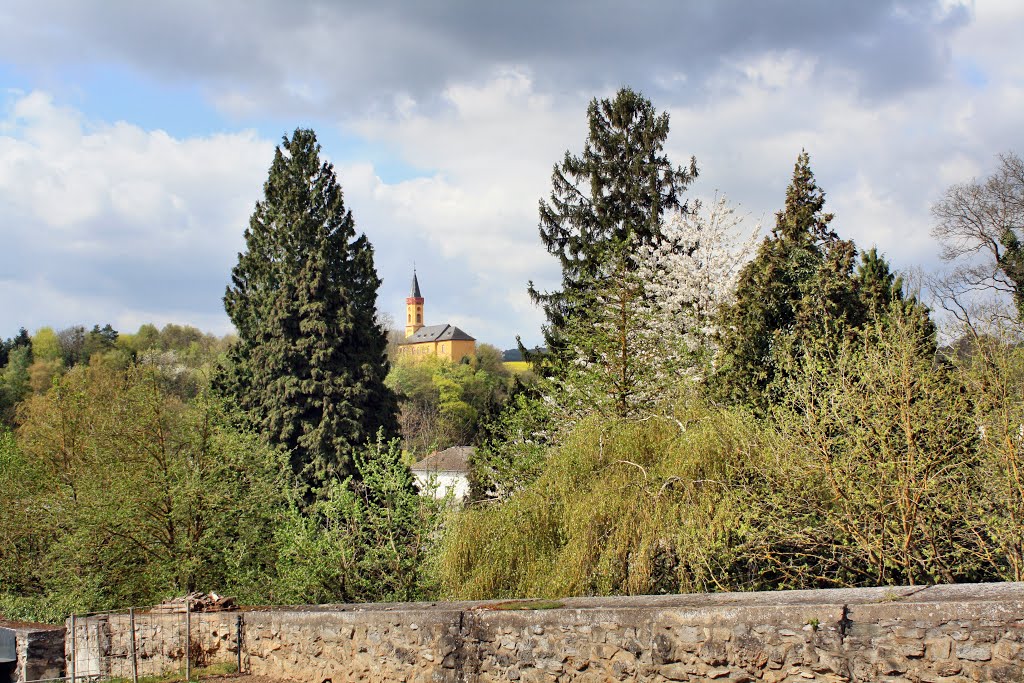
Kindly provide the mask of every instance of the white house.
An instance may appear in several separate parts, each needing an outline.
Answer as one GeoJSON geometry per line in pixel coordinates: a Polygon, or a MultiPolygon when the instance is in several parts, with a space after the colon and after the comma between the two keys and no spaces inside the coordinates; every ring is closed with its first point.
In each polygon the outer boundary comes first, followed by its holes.
{"type": "Polygon", "coordinates": [[[474,450],[472,446],[456,446],[440,451],[436,451],[410,467],[423,494],[431,494],[437,498],[444,498],[450,491],[455,502],[463,500],[469,494],[469,458],[474,450]]]}

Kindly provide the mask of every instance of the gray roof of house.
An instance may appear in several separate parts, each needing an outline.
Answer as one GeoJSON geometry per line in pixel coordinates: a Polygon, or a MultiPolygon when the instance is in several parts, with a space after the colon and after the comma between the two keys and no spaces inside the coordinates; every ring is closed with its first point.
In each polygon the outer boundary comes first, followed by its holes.
{"type": "Polygon", "coordinates": [[[468,461],[475,449],[471,446],[454,446],[441,451],[436,451],[410,467],[412,471],[421,472],[455,472],[466,473],[470,470],[468,461]]]}
{"type": "Polygon", "coordinates": [[[475,339],[457,327],[447,324],[442,324],[422,327],[411,336],[400,342],[401,345],[412,344],[427,342],[461,340],[470,341],[475,341],[475,339]]]}

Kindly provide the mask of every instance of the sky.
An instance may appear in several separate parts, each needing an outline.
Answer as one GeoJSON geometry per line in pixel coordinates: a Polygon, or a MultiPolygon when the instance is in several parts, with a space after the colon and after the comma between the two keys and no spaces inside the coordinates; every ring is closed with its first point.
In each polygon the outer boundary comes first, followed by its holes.
{"type": "Polygon", "coordinates": [[[448,322],[499,348],[540,343],[543,314],[528,301],[527,283],[556,288],[561,272],[538,238],[537,201],[550,195],[552,166],[585,146],[587,104],[629,85],[670,115],[669,157],[682,166],[694,155],[701,173],[686,196],[705,199],[724,193],[753,226],[771,227],[801,148],[806,150],[839,234],[865,249],[876,245],[898,269],[940,267],[929,208],[948,186],[990,173],[1002,152],[1024,153],[1024,60],[1018,41],[1024,27],[1024,4],[1018,0],[962,1],[640,1],[577,0],[349,2],[329,0],[108,0],[6,0],[0,7],[0,338],[27,327],[109,324],[128,333],[147,322],[189,324],[220,335],[233,330],[221,303],[254,204],[260,198],[275,145],[298,127],[312,127],[335,169],[358,228],[374,244],[381,310],[401,323],[415,263],[430,324],[448,322]]]}

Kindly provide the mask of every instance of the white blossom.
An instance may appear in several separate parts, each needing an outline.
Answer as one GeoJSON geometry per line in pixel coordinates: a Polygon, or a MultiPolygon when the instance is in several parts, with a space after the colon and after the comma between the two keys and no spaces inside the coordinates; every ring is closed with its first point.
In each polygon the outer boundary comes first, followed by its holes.
{"type": "Polygon", "coordinates": [[[671,213],[662,225],[662,239],[653,245],[635,247],[610,260],[594,280],[593,289],[596,304],[586,320],[574,320],[568,334],[573,355],[564,375],[551,386],[568,422],[592,412],[629,416],[646,416],[657,406],[669,403],[672,396],[688,389],[688,383],[703,377],[713,358],[717,333],[714,322],[720,308],[732,300],[740,271],[754,253],[758,230],[744,230],[741,219],[721,196],[706,209],[699,205],[693,213],[671,213]]]}
{"type": "Polygon", "coordinates": [[[714,356],[718,333],[715,324],[720,309],[733,300],[739,275],[743,267],[754,256],[761,225],[746,229],[742,218],[722,195],[715,198],[707,207],[700,205],[691,213],[674,212],[663,222],[661,242],[640,249],[639,272],[649,295],[651,334],[662,341],[660,354],[667,362],[688,364],[684,371],[698,378],[705,369],[701,363],[710,363],[714,356]]]}

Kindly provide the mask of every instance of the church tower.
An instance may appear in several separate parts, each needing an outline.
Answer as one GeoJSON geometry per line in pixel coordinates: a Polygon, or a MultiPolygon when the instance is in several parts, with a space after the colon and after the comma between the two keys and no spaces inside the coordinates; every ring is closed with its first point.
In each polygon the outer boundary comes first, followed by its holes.
{"type": "Polygon", "coordinates": [[[407,322],[405,330],[405,334],[406,338],[410,337],[418,330],[423,327],[423,316],[424,300],[421,294],[416,273],[414,268],[411,295],[406,299],[407,317],[407,322]]]}

